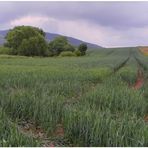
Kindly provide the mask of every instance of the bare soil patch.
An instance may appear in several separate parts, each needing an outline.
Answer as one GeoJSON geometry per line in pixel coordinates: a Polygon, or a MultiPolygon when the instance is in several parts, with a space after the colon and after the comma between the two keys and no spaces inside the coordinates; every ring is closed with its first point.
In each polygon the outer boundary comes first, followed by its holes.
{"type": "Polygon", "coordinates": [[[148,115],[145,115],[144,120],[144,121],[148,123],[148,115]]]}
{"type": "MultiPolygon", "coordinates": [[[[48,136],[44,130],[39,126],[36,126],[35,123],[34,123],[30,121],[22,121],[24,122],[20,122],[18,126],[19,131],[25,135],[29,137],[32,137],[39,140],[41,142],[41,146],[44,147],[54,147],[58,145],[60,145],[60,143],[56,143],[56,141],[52,140],[52,138],[48,136]]],[[[55,133],[54,131],[53,135],[50,135],[53,137],[64,138],[64,129],[62,125],[60,124],[58,124],[56,130],[55,128],[55,133]]]]}
{"type": "Polygon", "coordinates": [[[148,56],[148,47],[140,47],[140,51],[145,55],[148,56]]]}
{"type": "Polygon", "coordinates": [[[142,70],[141,69],[140,67],[137,72],[137,79],[134,85],[133,84],[133,88],[137,90],[141,88],[143,86],[144,82],[144,75],[142,70]]]}

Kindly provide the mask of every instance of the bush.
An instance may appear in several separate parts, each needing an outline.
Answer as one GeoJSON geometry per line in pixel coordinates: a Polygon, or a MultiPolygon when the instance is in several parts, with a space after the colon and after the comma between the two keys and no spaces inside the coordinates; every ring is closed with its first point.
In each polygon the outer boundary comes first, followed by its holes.
{"type": "Polygon", "coordinates": [[[81,52],[79,50],[75,50],[74,52],[76,56],[81,56],[81,52]]]}
{"type": "Polygon", "coordinates": [[[74,52],[75,50],[74,46],[72,46],[72,45],[68,43],[68,45],[67,43],[64,47],[64,51],[69,51],[74,52]]]}
{"type": "Polygon", "coordinates": [[[57,37],[49,43],[48,48],[48,49],[52,56],[56,56],[60,55],[61,52],[65,51],[69,51],[74,52],[75,51],[75,47],[69,43],[67,38],[64,36],[59,36],[57,37]]]}
{"type": "Polygon", "coordinates": [[[60,53],[60,56],[65,57],[70,57],[75,56],[77,55],[73,52],[69,51],[64,51],[60,53]]]}
{"type": "Polygon", "coordinates": [[[13,52],[11,48],[5,47],[1,46],[3,47],[0,47],[0,54],[4,54],[9,55],[13,53],[11,52],[13,52]]]}
{"type": "Polygon", "coordinates": [[[59,36],[57,37],[49,43],[48,48],[49,51],[52,52],[53,55],[59,55],[63,50],[64,52],[64,48],[68,43],[68,41],[66,37],[62,36],[59,36]]]}

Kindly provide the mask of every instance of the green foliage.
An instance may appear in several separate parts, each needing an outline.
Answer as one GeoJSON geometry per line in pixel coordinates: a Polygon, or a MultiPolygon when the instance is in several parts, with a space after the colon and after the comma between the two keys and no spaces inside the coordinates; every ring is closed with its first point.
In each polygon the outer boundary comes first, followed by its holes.
{"type": "Polygon", "coordinates": [[[66,57],[76,56],[74,52],[70,51],[64,51],[60,53],[60,56],[64,57],[68,56],[66,57]]]}
{"type": "Polygon", "coordinates": [[[75,49],[70,43],[69,45],[67,38],[63,36],[58,36],[60,37],[57,37],[52,41],[49,43],[49,50],[51,54],[52,52],[52,55],[58,55],[62,52],[65,51],[69,51],[73,52],[75,49]]]}
{"type": "Polygon", "coordinates": [[[75,50],[74,52],[76,55],[77,56],[81,56],[81,52],[79,50],[75,50]]]}
{"type": "Polygon", "coordinates": [[[44,31],[35,27],[27,26],[19,26],[9,31],[6,37],[7,42],[5,44],[6,47],[9,47],[13,49],[13,54],[23,54],[28,56],[37,55],[40,53],[42,54],[39,56],[43,56],[45,53],[46,47],[47,49],[45,42],[46,42],[44,38],[45,37],[45,33],[43,32],[44,31]],[[42,50],[41,47],[45,49],[42,50]],[[41,46],[38,45],[41,44],[41,46]],[[31,48],[35,47],[34,48],[34,49],[31,48]],[[31,51],[28,50],[32,49],[31,50],[31,51]],[[21,50],[22,47],[22,52],[21,50]],[[28,51],[23,51],[26,50],[28,51]],[[42,35],[42,39],[41,37],[42,35]],[[39,51],[40,49],[41,51],[39,51]]]}
{"type": "Polygon", "coordinates": [[[11,55],[12,53],[12,49],[10,48],[1,46],[0,49],[0,54],[4,54],[11,55]]]}
{"type": "Polygon", "coordinates": [[[59,55],[63,50],[64,52],[64,45],[65,47],[68,43],[67,38],[63,36],[58,36],[60,37],[57,37],[52,41],[49,43],[49,50],[52,51],[53,55],[59,55]]]}
{"type": "Polygon", "coordinates": [[[19,55],[32,56],[48,56],[47,44],[43,37],[41,36],[34,36],[36,37],[31,37],[28,39],[24,39],[19,47],[18,51],[19,50],[18,54],[19,52],[19,55]]]}
{"type": "Polygon", "coordinates": [[[72,45],[68,43],[68,45],[67,43],[64,47],[64,51],[69,51],[74,52],[75,50],[74,46],[72,46],[72,45]]]}
{"type": "Polygon", "coordinates": [[[87,48],[87,44],[83,43],[79,45],[78,49],[81,53],[81,55],[85,55],[86,53],[87,48]]]}

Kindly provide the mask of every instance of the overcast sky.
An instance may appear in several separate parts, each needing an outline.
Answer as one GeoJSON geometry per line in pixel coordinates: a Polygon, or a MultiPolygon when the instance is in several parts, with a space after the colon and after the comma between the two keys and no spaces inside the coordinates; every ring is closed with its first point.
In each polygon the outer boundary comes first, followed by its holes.
{"type": "Polygon", "coordinates": [[[148,2],[28,2],[4,2],[0,1],[0,30],[11,28],[18,25],[28,25],[40,27],[45,31],[53,33],[57,33],[77,38],[86,41],[100,45],[106,47],[129,46],[148,45],[148,2]]]}

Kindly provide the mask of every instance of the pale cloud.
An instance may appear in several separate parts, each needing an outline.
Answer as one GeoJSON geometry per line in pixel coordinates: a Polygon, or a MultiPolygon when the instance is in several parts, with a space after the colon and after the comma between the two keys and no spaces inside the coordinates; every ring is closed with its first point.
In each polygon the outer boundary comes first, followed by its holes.
{"type": "Polygon", "coordinates": [[[14,20],[10,22],[11,28],[15,26],[22,25],[27,25],[34,26],[42,28],[46,31],[52,32],[68,36],[70,36],[87,41],[98,44],[99,43],[105,38],[105,36],[104,30],[106,29],[100,26],[98,29],[98,26],[92,26],[89,22],[83,21],[77,20],[79,21],[63,20],[55,19],[50,17],[44,16],[25,16],[14,20]]]}
{"type": "Polygon", "coordinates": [[[30,25],[31,26],[32,25],[37,26],[41,26],[49,21],[49,18],[48,17],[40,16],[27,16],[23,17],[20,18],[16,19],[15,19],[11,21],[10,20],[10,24],[12,27],[20,25],[30,25]]]}
{"type": "Polygon", "coordinates": [[[29,16],[24,16],[14,20],[10,22],[11,28],[15,26],[22,25],[29,25],[39,27],[44,29],[45,31],[60,34],[77,38],[82,40],[101,45],[107,47],[112,47],[123,46],[127,45],[128,46],[143,45],[147,45],[148,31],[148,27],[137,28],[133,28],[125,30],[117,30],[111,27],[104,26],[96,24],[93,24],[85,20],[62,20],[46,16],[42,16],[28,15],[29,16]]]}

